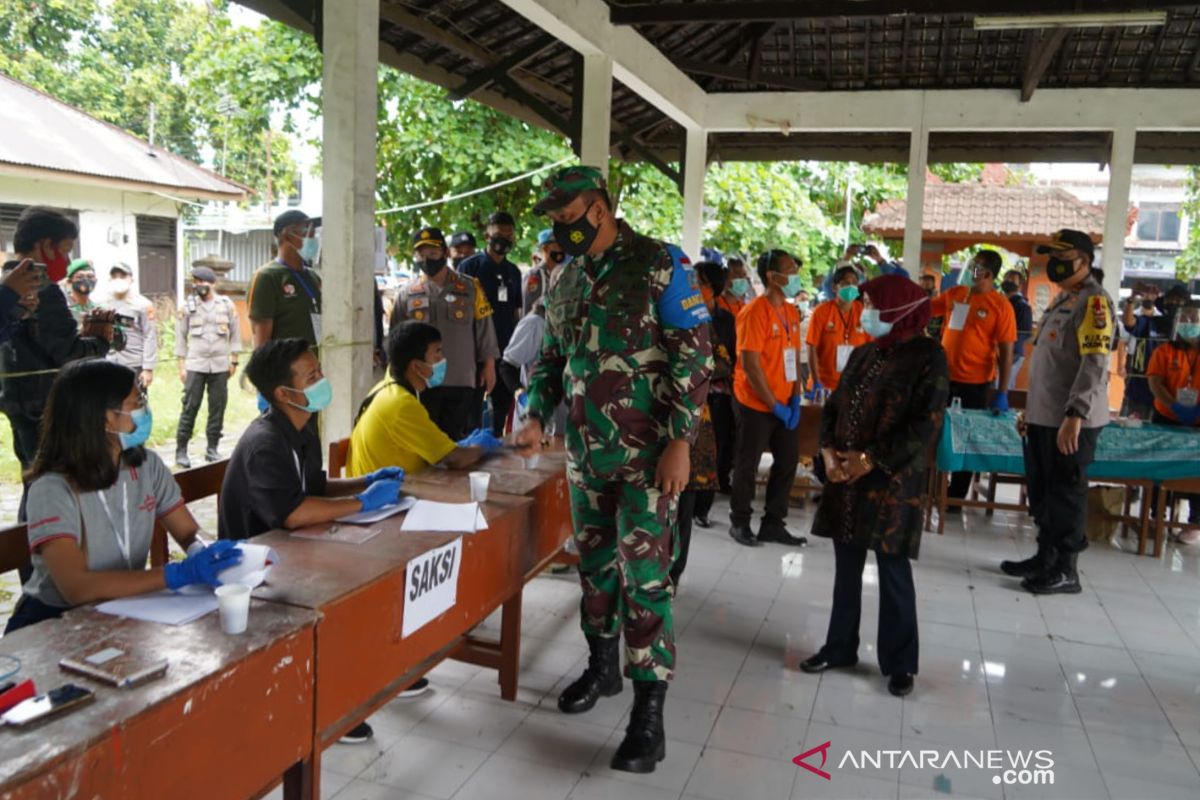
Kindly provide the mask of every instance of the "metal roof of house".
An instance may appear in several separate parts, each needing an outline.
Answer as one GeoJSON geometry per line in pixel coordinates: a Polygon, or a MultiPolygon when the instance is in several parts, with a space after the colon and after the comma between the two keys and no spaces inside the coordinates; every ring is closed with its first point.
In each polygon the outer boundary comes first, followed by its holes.
{"type": "Polygon", "coordinates": [[[0,76],[0,172],[45,177],[73,176],[92,182],[167,193],[189,199],[239,200],[247,196],[249,189],[161,148],[151,146],[142,139],[7,76],[0,76]]]}
{"type": "MultiPolygon", "coordinates": [[[[1058,187],[1006,186],[985,183],[943,184],[930,182],[925,189],[923,231],[927,234],[947,234],[955,236],[1048,237],[1059,229],[1068,228],[1084,231],[1097,239],[1103,234],[1105,219],[1104,206],[1085,203],[1070,193],[1058,187]]],[[[902,238],[905,227],[906,202],[903,198],[884,202],[863,219],[863,231],[886,238],[902,238]]]]}

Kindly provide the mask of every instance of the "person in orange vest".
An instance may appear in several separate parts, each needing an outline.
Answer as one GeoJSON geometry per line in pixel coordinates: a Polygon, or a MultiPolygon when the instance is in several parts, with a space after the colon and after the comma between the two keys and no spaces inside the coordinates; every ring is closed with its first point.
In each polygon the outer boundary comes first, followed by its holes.
{"type": "MultiPolygon", "coordinates": [[[[1200,403],[1197,398],[1200,391],[1200,301],[1189,300],[1180,311],[1176,327],[1175,339],[1155,349],[1147,369],[1148,384],[1154,397],[1153,423],[1194,428],[1200,423],[1200,403]]],[[[1185,494],[1189,504],[1189,526],[1173,537],[1180,543],[1190,545],[1200,542],[1200,494],[1185,494]]]]}
{"type": "Polygon", "coordinates": [[[834,297],[820,304],[813,310],[806,341],[809,349],[808,366],[815,375],[813,388],[815,392],[825,389],[832,391],[837,387],[841,374],[854,348],[869,341],[870,337],[863,329],[860,321],[863,307],[859,299],[858,284],[860,280],[859,272],[852,266],[842,266],[834,272],[832,280],[834,297]]]}

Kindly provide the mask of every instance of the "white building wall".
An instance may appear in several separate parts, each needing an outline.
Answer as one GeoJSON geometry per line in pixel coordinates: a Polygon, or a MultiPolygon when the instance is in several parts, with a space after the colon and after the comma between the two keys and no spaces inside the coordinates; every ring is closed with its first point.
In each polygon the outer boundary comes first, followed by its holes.
{"type": "MultiPolygon", "coordinates": [[[[0,203],[19,205],[45,205],[77,211],[79,218],[80,232],[78,246],[81,257],[92,260],[97,269],[100,291],[106,290],[109,268],[118,261],[126,263],[137,271],[138,255],[136,215],[149,215],[176,219],[176,238],[181,248],[183,237],[179,225],[179,208],[177,202],[155,194],[74,183],[0,175],[0,203]]],[[[177,286],[182,288],[185,284],[181,259],[177,258],[177,286]]]]}

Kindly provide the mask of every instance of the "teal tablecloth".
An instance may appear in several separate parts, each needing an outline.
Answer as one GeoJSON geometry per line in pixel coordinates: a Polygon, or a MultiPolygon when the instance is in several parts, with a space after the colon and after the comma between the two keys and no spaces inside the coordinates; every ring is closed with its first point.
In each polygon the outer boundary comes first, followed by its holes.
{"type": "MultiPolygon", "coordinates": [[[[1200,476],[1200,430],[1144,424],[1141,428],[1129,429],[1110,424],[1103,429],[1099,438],[1095,460],[1087,472],[1090,479],[1114,478],[1159,480],[1200,476]]],[[[1024,475],[1023,443],[1016,430],[1015,411],[997,417],[986,411],[967,410],[952,412],[947,409],[937,456],[938,468],[943,471],[1001,472],[1024,475]]]]}

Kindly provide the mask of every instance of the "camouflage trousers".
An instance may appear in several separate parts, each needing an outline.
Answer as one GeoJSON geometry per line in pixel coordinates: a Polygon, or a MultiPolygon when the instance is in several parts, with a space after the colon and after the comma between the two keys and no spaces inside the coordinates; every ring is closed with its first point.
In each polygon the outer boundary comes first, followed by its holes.
{"type": "Polygon", "coordinates": [[[611,480],[575,473],[570,488],[571,506],[580,561],[579,571],[582,588],[581,626],[585,634],[610,639],[624,631],[626,659],[624,675],[633,680],[670,680],[674,671],[675,651],[669,573],[673,561],[675,541],[673,534],[677,500],[663,496],[653,485],[653,476],[611,480]]]}

